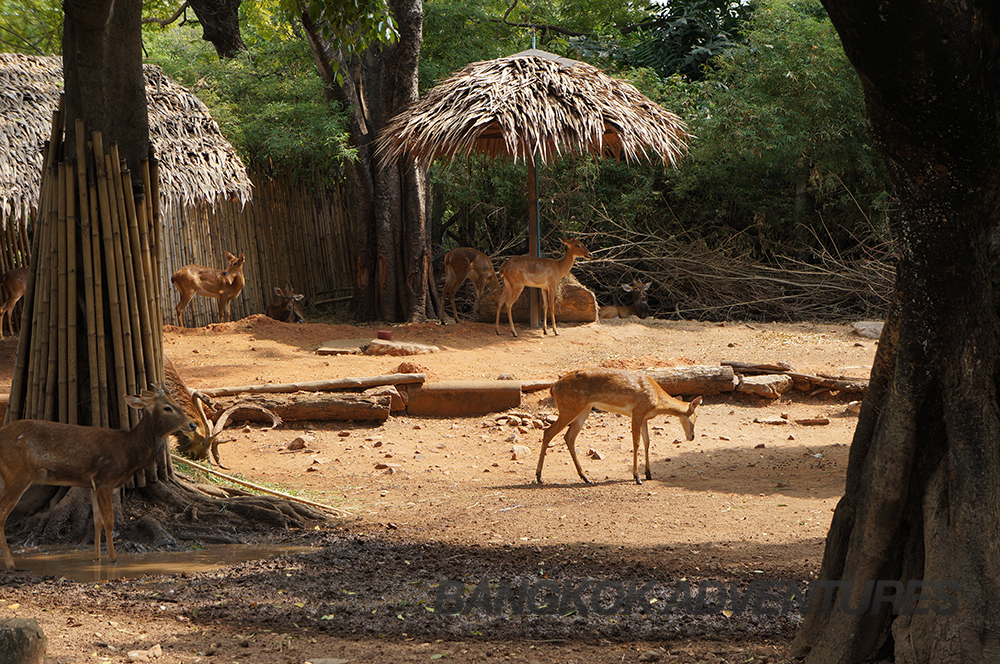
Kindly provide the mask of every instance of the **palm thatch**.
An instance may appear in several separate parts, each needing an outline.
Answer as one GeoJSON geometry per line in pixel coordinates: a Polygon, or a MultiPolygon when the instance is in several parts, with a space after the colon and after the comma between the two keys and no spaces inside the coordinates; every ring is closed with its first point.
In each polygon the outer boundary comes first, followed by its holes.
{"type": "MultiPolygon", "coordinates": [[[[156,65],[144,65],[149,110],[150,138],[159,162],[161,206],[168,209],[173,206],[235,198],[243,204],[251,198],[251,185],[244,166],[203,103],[182,87],[171,81],[156,65]]],[[[53,114],[57,107],[63,81],[61,58],[0,53],[0,210],[3,223],[27,213],[36,206],[40,188],[43,148],[49,136],[53,114]]]]}
{"type": "Polygon", "coordinates": [[[562,58],[535,49],[503,58],[470,64],[446,79],[390,121],[380,135],[378,149],[391,163],[405,157],[418,164],[428,164],[440,157],[480,152],[492,157],[504,156],[543,164],[565,153],[593,154],[634,161],[654,153],[667,164],[674,165],[685,150],[689,135],[684,122],[640,93],[633,85],[609,76],[589,64],[562,58]]]}

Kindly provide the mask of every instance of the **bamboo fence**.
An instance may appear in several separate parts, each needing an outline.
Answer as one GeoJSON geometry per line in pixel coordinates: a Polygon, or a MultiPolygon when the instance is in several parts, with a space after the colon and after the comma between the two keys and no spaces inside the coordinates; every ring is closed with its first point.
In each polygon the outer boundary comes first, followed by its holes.
{"type": "MultiPolygon", "coordinates": [[[[172,208],[164,224],[163,269],[160,286],[165,295],[162,309],[165,323],[178,324],[174,308],[180,295],[169,279],[173,272],[189,263],[223,270],[226,265],[224,251],[246,255],[243,270],[246,284],[239,296],[230,302],[230,320],[236,320],[263,311],[274,298],[274,288],[290,284],[296,293],[303,293],[307,304],[349,296],[353,290],[353,242],[346,209],[339,186],[295,184],[271,178],[254,168],[250,174],[254,187],[253,199],[244,206],[233,200],[172,208]]],[[[195,297],[184,311],[185,325],[201,327],[218,321],[218,303],[214,298],[195,297]]]]}

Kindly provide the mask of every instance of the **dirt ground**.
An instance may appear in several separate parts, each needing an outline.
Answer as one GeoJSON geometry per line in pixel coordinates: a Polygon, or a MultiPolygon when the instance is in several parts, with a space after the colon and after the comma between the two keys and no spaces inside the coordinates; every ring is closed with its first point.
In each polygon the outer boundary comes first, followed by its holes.
{"type": "MultiPolygon", "coordinates": [[[[631,438],[626,417],[595,411],[577,441],[583,467],[594,484],[585,486],[576,475],[560,433],[546,457],[543,486],[533,483],[541,430],[498,422],[498,414],[466,418],[391,417],[387,422],[291,422],[272,430],[257,424],[231,426],[220,454],[230,473],[345,510],[350,515],[307,531],[282,533],[275,541],[311,547],[303,553],[233,564],[220,569],[85,583],[20,570],[3,574],[0,617],[36,618],[49,637],[49,661],[245,662],[379,662],[447,660],[477,662],[783,662],[799,617],[793,612],[771,617],[747,612],[691,612],[673,593],[681,582],[716,581],[745,588],[762,578],[806,582],[817,572],[833,509],[843,490],[848,449],[856,422],[847,395],[792,391],[776,401],[736,394],[707,397],[699,409],[695,441],[686,441],[676,418],[657,418],[651,428],[652,480],[638,486],[631,480],[631,438]],[[531,611],[503,605],[494,613],[484,610],[483,595],[525,581],[544,593],[531,611]],[[652,584],[648,602],[615,611],[587,593],[600,583],[628,588],[652,584]],[[546,613],[545,588],[563,597],[546,613]],[[795,424],[809,418],[828,418],[824,426],[795,424]],[[287,449],[297,437],[307,442],[301,451],[287,449]],[[565,592],[590,581],[583,595],[565,592]],[[466,602],[465,614],[448,614],[466,602]]],[[[405,361],[416,364],[429,380],[494,379],[505,373],[521,380],[552,380],[572,369],[588,366],[643,368],[741,361],[791,363],[799,372],[868,377],[877,342],[854,335],[849,325],[618,321],[561,326],[559,337],[526,328],[517,340],[482,323],[363,327],[319,324],[289,325],[255,315],[243,321],[194,329],[165,328],[166,351],[190,386],[200,388],[389,374],[405,361]],[[410,357],[320,356],[314,352],[324,341],[374,338],[378,329],[390,329],[393,339],[435,345],[441,352],[410,357]]],[[[541,418],[556,411],[547,390],[526,394],[517,412],[541,418]]],[[[9,386],[14,341],[1,344],[0,389],[9,386]]]]}

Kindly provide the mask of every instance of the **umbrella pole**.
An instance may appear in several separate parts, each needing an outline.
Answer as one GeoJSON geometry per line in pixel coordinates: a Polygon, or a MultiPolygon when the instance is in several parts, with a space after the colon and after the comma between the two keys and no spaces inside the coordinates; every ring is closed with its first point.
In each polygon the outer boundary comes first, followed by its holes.
{"type": "MultiPolygon", "coordinates": [[[[539,208],[537,192],[537,175],[533,155],[526,160],[528,177],[528,255],[535,257],[540,257],[540,237],[539,208]]],[[[539,289],[531,288],[528,295],[530,325],[534,328],[539,328],[539,289]]]]}

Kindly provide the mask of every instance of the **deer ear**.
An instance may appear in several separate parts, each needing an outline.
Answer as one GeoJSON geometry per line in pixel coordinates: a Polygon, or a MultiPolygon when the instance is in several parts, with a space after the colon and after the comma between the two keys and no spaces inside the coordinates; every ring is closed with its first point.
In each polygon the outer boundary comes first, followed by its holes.
{"type": "Polygon", "coordinates": [[[693,413],[695,409],[702,403],[702,396],[697,396],[689,405],[688,412],[693,413]]]}
{"type": "Polygon", "coordinates": [[[293,296],[293,299],[297,301],[301,301],[304,297],[304,294],[297,294],[293,296]]]}
{"type": "Polygon", "coordinates": [[[141,397],[137,396],[129,395],[125,395],[124,398],[126,404],[133,408],[138,409],[143,409],[146,405],[144,401],[141,397]]]}
{"type": "Polygon", "coordinates": [[[227,259],[227,260],[231,260],[234,258],[236,258],[228,251],[224,251],[224,254],[227,259]]]}
{"type": "Polygon", "coordinates": [[[621,287],[627,292],[632,292],[633,288],[630,284],[624,283],[623,283],[621,287]]]}
{"type": "Polygon", "coordinates": [[[274,291],[279,297],[283,297],[284,294],[280,287],[274,287],[274,291]]]}

